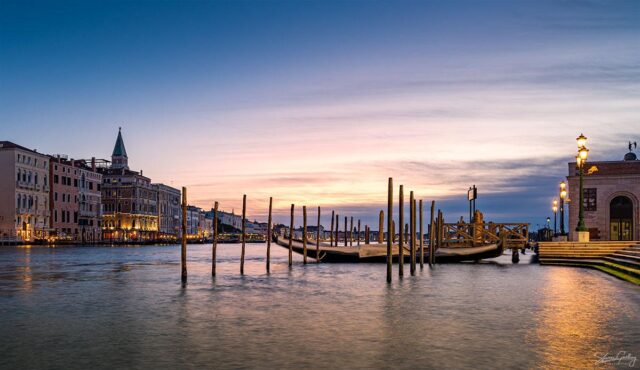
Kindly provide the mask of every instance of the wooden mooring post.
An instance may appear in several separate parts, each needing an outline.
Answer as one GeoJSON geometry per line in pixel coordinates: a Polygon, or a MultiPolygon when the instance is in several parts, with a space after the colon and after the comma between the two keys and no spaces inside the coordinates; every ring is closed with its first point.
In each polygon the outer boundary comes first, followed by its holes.
{"type": "Polygon", "coordinates": [[[416,215],[414,193],[413,191],[410,191],[410,234],[411,234],[409,239],[410,243],[410,250],[411,254],[410,263],[410,271],[412,276],[416,275],[415,274],[416,268],[416,245],[415,241],[416,241],[415,235],[416,231],[416,215]]]}
{"type": "Polygon", "coordinates": [[[435,201],[432,200],[431,205],[430,213],[429,236],[429,265],[432,266],[435,260],[434,253],[435,249],[434,248],[435,239],[434,234],[435,228],[434,219],[435,205],[435,201]]]}
{"type": "Polygon", "coordinates": [[[187,279],[187,261],[186,257],[187,249],[187,191],[186,187],[182,187],[182,224],[181,247],[181,277],[182,283],[186,283],[187,279]]]}
{"type": "Polygon", "coordinates": [[[319,249],[320,245],[320,237],[321,217],[321,209],[319,205],[318,207],[317,220],[316,241],[316,262],[319,263],[320,261],[320,251],[319,249]]]}
{"type": "Polygon", "coordinates": [[[424,244],[423,217],[423,199],[419,200],[419,247],[420,261],[420,265],[421,271],[424,267],[424,244]]]}
{"type": "Polygon", "coordinates": [[[216,262],[218,231],[217,222],[218,224],[218,203],[217,200],[214,204],[214,209],[213,230],[212,253],[212,276],[215,277],[216,275],[216,262]]]}
{"type": "Polygon", "coordinates": [[[331,248],[333,246],[334,234],[334,223],[335,211],[332,210],[331,219],[331,223],[330,240],[330,244],[331,248]]]}
{"type": "MultiPolygon", "coordinates": [[[[387,231],[388,235],[387,240],[387,277],[386,279],[389,284],[392,280],[392,254],[393,238],[392,234],[393,212],[393,179],[390,177],[388,180],[388,199],[387,222],[387,231]]],[[[382,232],[382,225],[379,225],[379,239],[382,232]]],[[[383,217],[383,213],[381,210],[381,217],[383,217]]]]}
{"type": "Polygon", "coordinates": [[[270,196],[269,201],[268,219],[267,230],[267,244],[266,265],[266,270],[268,274],[270,271],[270,251],[271,247],[272,231],[272,208],[273,198],[271,197],[270,196]]]}
{"type": "Polygon", "coordinates": [[[360,245],[361,229],[361,221],[362,220],[358,219],[357,226],[357,233],[356,240],[357,238],[357,243],[358,247],[360,245]]]}
{"type": "Polygon", "coordinates": [[[339,239],[339,216],[340,215],[336,214],[335,219],[335,237],[334,239],[335,247],[338,247],[339,239]]]}
{"type": "Polygon", "coordinates": [[[349,217],[345,216],[344,221],[344,246],[347,247],[348,245],[348,234],[347,230],[348,226],[348,218],[349,217]]]}
{"type": "Polygon", "coordinates": [[[370,229],[368,225],[365,225],[365,241],[364,239],[365,244],[370,244],[370,229]]]}
{"type": "Polygon", "coordinates": [[[244,262],[245,258],[246,240],[246,193],[243,197],[242,219],[241,238],[242,248],[241,253],[241,257],[240,272],[242,276],[244,273],[244,262]]]}
{"type": "Polygon", "coordinates": [[[349,236],[349,245],[352,246],[353,246],[353,222],[354,220],[352,215],[350,218],[349,236]]]}
{"type": "Polygon", "coordinates": [[[292,245],[294,234],[294,204],[291,204],[290,217],[290,226],[289,231],[288,250],[289,248],[288,255],[288,264],[291,268],[293,259],[292,255],[293,253],[292,249],[292,245]]]}
{"type": "Polygon", "coordinates": [[[303,264],[307,265],[307,213],[306,206],[303,206],[303,264]]]}
{"type": "Polygon", "coordinates": [[[379,214],[379,219],[378,238],[378,243],[381,244],[384,242],[384,212],[382,209],[379,214]]]}
{"type": "Polygon", "coordinates": [[[403,266],[404,268],[404,237],[402,228],[404,224],[404,208],[403,189],[403,185],[400,185],[399,190],[399,224],[400,228],[399,237],[399,254],[398,258],[399,270],[399,277],[403,277],[404,273],[403,266]]]}

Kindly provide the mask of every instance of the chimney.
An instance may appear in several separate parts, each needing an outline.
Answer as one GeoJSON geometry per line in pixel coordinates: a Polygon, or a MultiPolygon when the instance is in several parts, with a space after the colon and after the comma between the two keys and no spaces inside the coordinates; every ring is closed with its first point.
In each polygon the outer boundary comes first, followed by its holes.
{"type": "Polygon", "coordinates": [[[95,157],[92,157],[91,160],[91,167],[93,172],[97,171],[96,170],[96,164],[95,157]]]}
{"type": "Polygon", "coordinates": [[[143,176],[143,170],[140,170],[140,175],[143,176]]]}

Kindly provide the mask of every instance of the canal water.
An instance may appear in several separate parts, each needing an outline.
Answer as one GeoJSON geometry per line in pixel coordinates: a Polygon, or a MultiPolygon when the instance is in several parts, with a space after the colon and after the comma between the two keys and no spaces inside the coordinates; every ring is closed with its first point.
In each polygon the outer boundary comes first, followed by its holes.
{"type": "MultiPolygon", "coordinates": [[[[292,270],[287,267],[287,250],[273,246],[272,274],[264,273],[264,244],[248,244],[244,277],[239,275],[240,245],[220,245],[217,278],[210,278],[210,245],[189,245],[189,283],[183,288],[180,283],[179,246],[16,248],[0,248],[0,368],[5,369],[184,369],[188,368],[255,369],[347,368],[352,369],[430,369],[575,368],[614,367],[627,368],[632,358],[611,364],[597,364],[599,358],[625,353],[640,357],[640,288],[597,271],[564,267],[546,267],[531,263],[529,254],[514,266],[507,255],[483,263],[442,265],[418,271],[415,277],[408,276],[389,285],[385,284],[385,264],[303,264],[297,255],[292,270]]],[[[632,365],[640,368],[640,358],[632,365]]]]}

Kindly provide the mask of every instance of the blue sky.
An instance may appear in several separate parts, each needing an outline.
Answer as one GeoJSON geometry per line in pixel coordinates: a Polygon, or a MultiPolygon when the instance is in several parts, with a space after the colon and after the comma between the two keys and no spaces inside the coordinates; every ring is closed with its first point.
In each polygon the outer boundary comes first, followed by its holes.
{"type": "Polygon", "coordinates": [[[270,195],[283,215],[291,202],[356,214],[372,222],[385,199],[386,180],[390,175],[427,201],[436,199],[452,219],[466,213],[465,189],[475,182],[481,190],[478,206],[496,221],[519,220],[541,223],[547,217],[555,189],[575,151],[574,138],[582,131],[590,138],[591,157],[597,161],[622,158],[626,141],[640,137],[640,1],[339,1],[175,2],[167,1],[0,2],[0,137],[49,153],[64,153],[77,158],[110,156],[118,126],[122,126],[132,169],[143,169],[153,180],[190,188],[191,201],[205,208],[218,199],[224,209],[239,208],[242,193],[249,194],[251,214],[261,218],[270,195]]]}

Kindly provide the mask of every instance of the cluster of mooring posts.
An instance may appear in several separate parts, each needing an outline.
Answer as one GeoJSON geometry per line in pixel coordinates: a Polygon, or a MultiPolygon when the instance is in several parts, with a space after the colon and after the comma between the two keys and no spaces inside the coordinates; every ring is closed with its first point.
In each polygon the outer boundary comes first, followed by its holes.
{"type": "MultiPolygon", "coordinates": [[[[405,252],[406,244],[410,258],[410,274],[415,276],[417,263],[423,270],[425,263],[425,236],[427,236],[427,265],[434,266],[436,262],[436,253],[441,247],[464,243],[474,244],[480,241],[500,242],[504,248],[509,243],[517,258],[519,246],[524,247],[528,238],[528,224],[503,224],[483,223],[481,214],[477,215],[472,223],[445,224],[442,210],[436,208],[436,203],[432,199],[430,207],[430,216],[426,235],[424,228],[424,213],[423,200],[416,200],[413,190],[409,192],[409,221],[405,224],[404,205],[404,185],[399,185],[398,204],[398,220],[400,227],[396,237],[396,225],[394,219],[394,192],[393,179],[389,177],[385,234],[385,213],[382,209],[379,214],[377,240],[377,246],[384,246],[386,237],[386,281],[392,282],[392,266],[394,258],[394,244],[397,240],[398,277],[404,277],[405,252]]],[[[186,240],[187,228],[186,222],[187,200],[187,189],[183,186],[182,193],[181,274],[183,283],[187,280],[186,240]]],[[[354,217],[344,216],[343,247],[352,247],[354,240],[353,233],[356,232],[356,246],[359,247],[362,239],[361,220],[357,219],[357,225],[354,230],[354,217]]],[[[266,248],[266,271],[270,274],[271,244],[274,236],[272,223],[273,198],[269,197],[266,248]]],[[[244,269],[246,242],[246,212],[247,196],[243,194],[241,237],[240,275],[244,275],[244,269]]],[[[340,244],[340,216],[332,209],[331,216],[331,227],[328,240],[330,247],[338,248],[340,244]]],[[[216,254],[218,238],[218,201],[214,202],[213,222],[212,265],[211,276],[216,277],[216,254]]],[[[293,264],[293,249],[295,212],[295,204],[290,205],[290,224],[288,230],[288,264],[290,268],[293,264]]],[[[315,239],[315,263],[321,262],[321,244],[328,239],[320,234],[321,220],[321,207],[318,206],[315,239]]],[[[308,264],[307,252],[309,237],[307,230],[307,207],[303,205],[302,246],[303,264],[308,264]]],[[[371,227],[365,225],[364,246],[370,246],[371,227]]]]}

